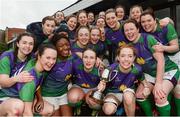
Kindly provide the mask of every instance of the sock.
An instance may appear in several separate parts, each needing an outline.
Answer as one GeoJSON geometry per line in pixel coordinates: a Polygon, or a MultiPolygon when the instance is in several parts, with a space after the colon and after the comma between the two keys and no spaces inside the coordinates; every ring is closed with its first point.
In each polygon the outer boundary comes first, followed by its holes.
{"type": "Polygon", "coordinates": [[[75,107],[74,110],[74,115],[76,115],[77,116],[81,114],[81,106],[83,102],[83,100],[78,101],[80,102],[74,103],[68,102],[68,105],[74,107],[75,107]]]}
{"type": "Polygon", "coordinates": [[[161,106],[156,105],[157,107],[158,113],[159,111],[160,116],[170,116],[170,113],[171,107],[169,103],[165,104],[167,105],[161,106]]]}
{"type": "Polygon", "coordinates": [[[80,107],[82,105],[83,101],[83,100],[78,101],[80,102],[74,103],[68,102],[68,105],[74,107],[80,107]]]}
{"type": "Polygon", "coordinates": [[[176,98],[174,98],[175,103],[175,107],[177,114],[177,116],[180,116],[180,99],[176,98]]]}
{"type": "Polygon", "coordinates": [[[152,116],[153,115],[152,110],[151,104],[149,99],[144,99],[146,100],[137,100],[138,103],[144,112],[146,116],[152,116]]]}

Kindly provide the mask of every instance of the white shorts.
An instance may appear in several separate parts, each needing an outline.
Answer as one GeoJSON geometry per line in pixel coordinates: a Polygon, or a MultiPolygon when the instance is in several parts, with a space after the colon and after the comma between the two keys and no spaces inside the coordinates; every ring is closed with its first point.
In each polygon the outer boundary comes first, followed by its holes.
{"type": "Polygon", "coordinates": [[[86,93],[91,90],[97,90],[97,87],[93,88],[83,88],[78,85],[74,84],[73,83],[72,87],[78,87],[82,89],[84,93],[86,93]]]}
{"type": "Polygon", "coordinates": [[[54,105],[56,111],[59,107],[59,106],[68,104],[67,98],[67,94],[63,94],[65,95],[54,97],[44,97],[42,98],[51,104],[54,105]]]}
{"type": "Polygon", "coordinates": [[[2,102],[7,100],[11,98],[9,97],[4,97],[0,98],[0,103],[2,103],[2,102]]]}
{"type": "Polygon", "coordinates": [[[123,100],[123,94],[124,92],[128,91],[133,93],[134,94],[135,94],[134,90],[129,88],[128,88],[124,90],[123,93],[109,93],[106,95],[114,95],[119,101],[120,102],[124,101],[123,100]]]}
{"type": "Polygon", "coordinates": [[[168,56],[170,59],[171,60],[177,64],[180,70],[180,51],[178,52],[173,56],[168,56]]]}
{"type": "MultiPolygon", "coordinates": [[[[176,73],[177,71],[177,69],[174,70],[172,70],[164,73],[163,78],[163,80],[170,80],[170,82],[176,73]]],[[[156,78],[148,74],[144,73],[145,78],[147,81],[152,83],[155,84],[155,82],[156,78]]]]}
{"type": "MultiPolygon", "coordinates": [[[[112,95],[116,97],[119,101],[121,103],[123,100],[123,93],[109,93],[105,96],[109,95],[112,95]]],[[[105,98],[106,98],[107,97],[105,97],[105,98]]]]}

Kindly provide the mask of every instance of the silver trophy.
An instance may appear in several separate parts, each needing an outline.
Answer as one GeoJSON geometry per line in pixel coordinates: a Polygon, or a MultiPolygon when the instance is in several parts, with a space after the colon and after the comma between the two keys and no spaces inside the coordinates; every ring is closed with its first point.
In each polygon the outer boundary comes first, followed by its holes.
{"type": "MultiPolygon", "coordinates": [[[[104,71],[102,73],[101,77],[101,81],[106,82],[106,83],[111,81],[117,76],[117,72],[119,71],[115,70],[111,71],[108,69],[104,69],[104,71]]],[[[89,96],[94,99],[97,103],[102,104],[102,101],[104,96],[102,92],[103,91],[97,90],[96,91],[92,91],[91,95],[89,96]]]]}

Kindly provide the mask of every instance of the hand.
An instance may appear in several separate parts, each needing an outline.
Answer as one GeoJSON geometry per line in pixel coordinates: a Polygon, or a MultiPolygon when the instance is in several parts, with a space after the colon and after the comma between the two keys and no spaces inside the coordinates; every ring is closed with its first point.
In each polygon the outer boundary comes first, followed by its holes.
{"type": "Polygon", "coordinates": [[[155,49],[155,51],[162,52],[164,52],[164,46],[160,43],[158,44],[153,46],[153,49],[155,49]]]}
{"type": "Polygon", "coordinates": [[[168,24],[169,22],[170,24],[170,19],[171,18],[167,17],[162,19],[159,21],[161,27],[167,26],[168,24]]]}
{"type": "Polygon", "coordinates": [[[166,97],[166,93],[164,91],[161,83],[156,83],[154,87],[154,94],[155,98],[159,98],[162,99],[166,97]]]}
{"type": "Polygon", "coordinates": [[[106,82],[102,81],[100,81],[97,87],[98,90],[102,92],[105,90],[106,86],[106,82]]]}
{"type": "Polygon", "coordinates": [[[16,82],[24,83],[28,82],[32,82],[30,81],[34,80],[34,78],[30,73],[26,71],[22,71],[22,72],[15,76],[14,78],[16,82]]]}
{"type": "Polygon", "coordinates": [[[38,99],[34,106],[34,110],[36,113],[40,113],[43,109],[44,108],[44,104],[43,99],[39,99],[39,101],[38,99]]]}
{"type": "Polygon", "coordinates": [[[105,66],[101,59],[97,57],[96,63],[96,67],[103,66],[105,66]]]}
{"type": "Polygon", "coordinates": [[[90,108],[97,107],[95,106],[101,102],[97,102],[99,101],[93,99],[90,95],[92,95],[92,91],[89,91],[86,95],[85,99],[86,101],[86,102],[90,108]]]}

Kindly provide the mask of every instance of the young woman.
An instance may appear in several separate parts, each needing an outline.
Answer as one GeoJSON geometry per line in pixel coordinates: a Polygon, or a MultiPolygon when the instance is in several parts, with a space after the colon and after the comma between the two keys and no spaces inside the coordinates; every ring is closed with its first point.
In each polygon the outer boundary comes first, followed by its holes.
{"type": "Polygon", "coordinates": [[[105,28],[106,27],[105,20],[106,19],[104,19],[100,17],[96,19],[96,26],[99,28],[105,28]]]}
{"type": "Polygon", "coordinates": [[[103,43],[100,41],[101,35],[101,30],[100,29],[96,27],[92,27],[90,30],[90,42],[88,44],[88,48],[89,48],[93,49],[96,53],[99,58],[99,55],[103,52],[104,48],[105,48],[103,43]]]}
{"type": "MultiPolygon", "coordinates": [[[[123,30],[124,28],[124,33],[127,39],[132,42],[133,46],[137,49],[138,52],[137,57],[137,62],[142,65],[143,72],[144,74],[146,79],[149,83],[148,87],[153,93],[155,101],[156,106],[158,111],[161,116],[169,116],[170,114],[170,105],[167,99],[167,96],[176,85],[179,78],[179,70],[177,65],[173,62],[166,56],[163,55],[163,52],[157,51],[156,51],[152,48],[159,43],[157,41],[153,36],[143,33],[139,33],[139,29],[138,24],[135,20],[128,20],[124,23],[123,30]]],[[[144,89],[144,85],[140,85],[136,93],[137,98],[139,98],[140,104],[142,107],[146,114],[151,115],[152,115],[152,113],[151,108],[146,104],[148,104],[146,98],[148,97],[142,94],[142,90],[144,89]]],[[[178,94],[178,91],[174,92],[178,94]]]]}
{"type": "MultiPolygon", "coordinates": [[[[165,55],[168,55],[171,60],[177,64],[180,69],[180,53],[179,49],[178,36],[176,31],[173,25],[170,22],[168,25],[161,27],[158,21],[159,20],[156,20],[154,15],[153,12],[146,10],[141,15],[141,24],[144,30],[145,31],[153,35],[157,38],[160,43],[154,46],[154,49],[157,51],[164,52],[165,55]]],[[[180,97],[180,96],[175,96],[175,100],[175,104],[178,105],[180,104],[180,100],[177,98],[176,97],[180,97]]],[[[178,115],[180,115],[180,109],[177,108],[180,108],[180,107],[176,106],[178,115]]],[[[178,85],[180,85],[180,81],[178,81],[178,85]]]]}
{"type": "Polygon", "coordinates": [[[135,20],[139,23],[140,22],[140,18],[141,14],[143,11],[142,7],[138,5],[135,5],[131,7],[130,10],[129,15],[130,19],[134,19],[135,20]]]}
{"type": "Polygon", "coordinates": [[[93,12],[89,12],[87,15],[88,23],[89,26],[91,27],[95,25],[95,20],[94,13],[93,12]]]}
{"type": "Polygon", "coordinates": [[[155,36],[161,44],[156,45],[155,48],[158,52],[159,51],[165,52],[166,55],[169,55],[169,57],[173,57],[172,61],[173,60],[177,65],[178,63],[179,69],[180,67],[180,57],[179,59],[180,53],[179,48],[178,37],[177,33],[174,27],[171,23],[169,23],[165,26],[160,26],[159,21],[155,19],[154,13],[152,11],[146,10],[141,15],[141,25],[144,31],[155,36]]]}
{"type": "Polygon", "coordinates": [[[83,53],[82,57],[82,61],[80,58],[75,60],[74,60],[73,64],[74,76],[75,76],[73,80],[73,85],[71,89],[69,90],[67,95],[68,97],[68,101],[70,105],[76,107],[77,109],[77,113],[75,114],[79,115],[80,113],[79,108],[80,108],[82,103],[85,99],[87,92],[92,90],[96,88],[100,80],[99,79],[99,71],[97,67],[95,67],[96,59],[97,59],[96,54],[93,50],[89,49],[86,49],[83,53]]]}
{"type": "Polygon", "coordinates": [[[28,33],[23,33],[18,36],[16,41],[16,45],[14,49],[11,49],[3,53],[0,57],[0,86],[3,87],[10,87],[14,85],[15,83],[20,82],[28,82],[34,79],[28,74],[30,73],[24,72],[17,74],[19,69],[21,69],[33,56],[32,52],[35,42],[35,38],[32,34],[28,33]]]}
{"type": "MultiPolygon", "coordinates": [[[[11,106],[13,103],[17,103],[12,101],[13,102],[9,104],[9,100],[11,100],[15,98],[19,98],[19,100],[23,101],[22,106],[23,104],[23,107],[21,111],[20,111],[16,109],[16,115],[23,116],[21,115],[28,116],[33,116],[33,105],[34,95],[38,86],[42,83],[45,73],[45,71],[50,71],[54,64],[55,64],[57,55],[57,52],[54,46],[45,44],[47,45],[41,45],[38,50],[38,57],[36,61],[36,59],[32,59],[29,61],[28,62],[23,69],[23,71],[26,71],[34,77],[34,80],[30,82],[26,83],[17,83],[12,87],[7,88],[3,88],[0,90],[2,93],[1,92],[1,97],[9,97],[10,99],[2,102],[0,111],[2,112],[2,115],[8,115],[8,110],[7,106],[11,106]],[[8,104],[10,105],[7,105],[8,104]]],[[[51,115],[53,111],[53,107],[45,103],[45,107],[47,107],[40,113],[43,115],[51,115]]]]}
{"type": "Polygon", "coordinates": [[[35,35],[36,39],[35,48],[34,46],[34,51],[35,53],[39,45],[43,43],[43,41],[47,40],[45,39],[50,39],[52,37],[53,33],[53,32],[55,29],[56,23],[55,19],[51,16],[47,16],[43,18],[42,21],[43,22],[35,22],[28,25],[26,31],[31,33],[35,35]]]}
{"type": "Polygon", "coordinates": [[[57,116],[72,116],[72,112],[71,107],[68,106],[67,97],[68,85],[70,81],[72,74],[72,61],[73,59],[71,55],[70,54],[70,43],[67,37],[66,37],[62,35],[55,34],[52,40],[53,43],[56,47],[58,54],[57,62],[56,63],[52,70],[48,73],[48,75],[44,81],[41,87],[41,93],[43,97],[43,99],[47,101],[51,104],[54,105],[56,112],[56,113],[52,115],[57,116]]]}
{"type": "Polygon", "coordinates": [[[77,24],[77,17],[74,15],[72,15],[68,17],[66,21],[67,21],[67,25],[70,31],[69,37],[70,41],[75,41],[75,32],[77,24]]]}
{"type": "Polygon", "coordinates": [[[77,14],[77,20],[79,24],[77,25],[82,26],[88,26],[88,21],[87,14],[85,10],[80,10],[77,14]]]}
{"type": "MultiPolygon", "coordinates": [[[[25,71],[18,74],[19,70],[19,69],[23,68],[32,57],[32,51],[34,46],[35,40],[33,35],[29,33],[22,33],[17,37],[16,44],[15,48],[11,50],[4,52],[0,57],[0,86],[4,88],[13,87],[14,84],[18,82],[19,82],[23,83],[32,81],[35,78],[29,74],[29,73],[25,71]]],[[[19,114],[23,112],[23,102],[17,99],[13,98],[14,99],[9,99],[7,103],[7,101],[0,104],[0,115],[2,116],[4,115],[15,116],[18,112],[19,114]],[[11,103],[14,102],[16,103],[11,103]]],[[[1,102],[3,99],[4,98],[0,98],[1,102]]]]}
{"type": "MultiPolygon", "coordinates": [[[[143,12],[143,11],[142,7],[138,5],[135,5],[130,8],[129,18],[132,19],[136,20],[139,24],[140,26],[140,19],[141,15],[143,12]]],[[[164,18],[159,20],[160,26],[166,26],[169,22],[173,24],[174,24],[172,20],[168,17],[164,18]]],[[[141,33],[141,28],[140,31],[141,33]]]]}
{"type": "Polygon", "coordinates": [[[77,36],[76,40],[72,45],[72,53],[74,53],[78,55],[78,56],[82,58],[82,52],[84,51],[88,44],[90,39],[90,32],[88,27],[84,26],[80,26],[76,31],[76,36],[77,36]]]}
{"type": "Polygon", "coordinates": [[[106,42],[109,46],[109,48],[112,48],[108,50],[112,50],[110,52],[110,63],[114,63],[113,62],[115,58],[115,50],[119,47],[117,46],[121,46],[129,42],[126,40],[122,31],[122,24],[121,26],[120,22],[118,22],[116,14],[114,9],[108,9],[106,12],[106,23],[108,27],[105,34],[106,42]]]}
{"type": "Polygon", "coordinates": [[[56,26],[60,26],[59,25],[63,20],[64,22],[65,17],[63,11],[56,11],[58,12],[54,13],[53,17],[54,17],[56,22],[56,26]]]}
{"type": "Polygon", "coordinates": [[[105,19],[105,11],[100,11],[98,15],[98,18],[102,18],[105,19]]]}
{"type": "Polygon", "coordinates": [[[117,5],[115,8],[116,15],[119,22],[122,23],[127,19],[126,15],[125,14],[125,8],[121,5],[117,5]]]}
{"type": "MultiPolygon", "coordinates": [[[[103,102],[103,108],[102,106],[103,112],[107,115],[112,115],[117,111],[117,107],[123,102],[125,110],[127,116],[135,116],[135,94],[134,90],[135,84],[134,82],[137,80],[141,80],[143,85],[147,85],[145,80],[143,79],[142,74],[142,70],[140,65],[134,63],[136,56],[136,49],[131,45],[124,45],[120,47],[119,47],[117,51],[117,57],[119,62],[116,62],[111,65],[110,65],[109,69],[111,73],[112,72],[109,77],[110,77],[110,79],[114,77],[115,78],[111,81],[107,83],[107,87],[102,80],[99,85],[98,85],[100,89],[105,89],[101,87],[106,87],[105,91],[106,95],[104,98],[103,102]],[[117,74],[113,73],[113,71],[116,71],[117,74]]],[[[146,93],[147,89],[143,90],[143,93],[146,93]]]]}
{"type": "Polygon", "coordinates": [[[109,42],[111,44],[113,44],[117,47],[127,43],[127,41],[124,36],[122,30],[122,25],[118,22],[116,14],[114,9],[108,9],[106,12],[106,23],[109,28],[107,30],[105,34],[106,38],[109,42]]]}

